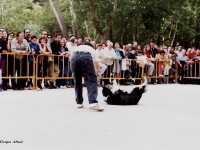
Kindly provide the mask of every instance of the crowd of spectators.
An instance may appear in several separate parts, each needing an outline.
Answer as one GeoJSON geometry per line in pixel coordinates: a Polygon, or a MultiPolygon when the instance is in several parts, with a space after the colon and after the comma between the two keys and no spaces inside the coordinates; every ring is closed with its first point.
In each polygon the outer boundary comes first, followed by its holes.
{"type": "MultiPolygon", "coordinates": [[[[23,90],[27,88],[31,90],[33,86],[33,78],[14,78],[16,75],[22,77],[28,76],[32,77],[34,74],[34,69],[38,68],[36,76],[43,78],[43,80],[37,80],[37,89],[41,91],[44,87],[51,89],[73,87],[74,83],[73,79],[56,79],[59,77],[73,77],[69,67],[70,59],[71,55],[73,55],[73,49],[78,46],[83,42],[90,42],[92,45],[98,56],[101,70],[97,75],[98,78],[104,80],[99,80],[99,85],[104,84],[110,84],[110,77],[116,78],[118,83],[126,85],[135,84],[140,84],[131,80],[119,80],[124,77],[124,73],[127,69],[132,71],[130,77],[134,78],[141,77],[141,70],[144,64],[145,76],[149,77],[149,84],[160,84],[164,83],[164,80],[167,76],[167,83],[174,83],[175,79],[170,77],[175,75],[176,70],[179,77],[179,82],[182,83],[187,81],[183,77],[199,77],[199,63],[194,63],[200,61],[200,50],[194,47],[187,49],[187,50],[180,46],[157,46],[152,38],[149,44],[142,47],[136,41],[131,44],[123,45],[119,42],[114,43],[108,40],[104,43],[96,43],[96,41],[91,41],[89,37],[83,38],[71,35],[69,39],[64,38],[61,34],[56,34],[53,36],[46,31],[42,31],[40,36],[31,35],[31,31],[27,28],[22,32],[18,32],[15,34],[12,32],[8,32],[4,29],[0,27],[0,53],[2,53],[2,61],[1,59],[2,66],[3,86],[3,90],[5,91],[9,88],[16,90],[23,90]],[[34,60],[38,55],[40,56],[36,64],[34,64],[34,60]],[[6,55],[9,53],[13,53],[16,55],[6,55]],[[13,77],[10,80],[9,77],[13,77]]],[[[194,83],[198,83],[197,80],[193,80],[194,83]]]]}

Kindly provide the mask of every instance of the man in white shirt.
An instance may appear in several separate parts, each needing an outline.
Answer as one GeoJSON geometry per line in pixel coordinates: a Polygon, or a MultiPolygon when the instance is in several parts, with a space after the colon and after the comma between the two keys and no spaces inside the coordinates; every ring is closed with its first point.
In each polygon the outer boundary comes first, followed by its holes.
{"type": "Polygon", "coordinates": [[[75,42],[75,35],[71,35],[69,41],[70,39],[70,41],[66,43],[66,47],[67,47],[69,52],[72,54],[73,52],[74,47],[78,47],[77,46],[74,42],[75,42]]]}
{"type": "Polygon", "coordinates": [[[174,52],[177,54],[177,59],[180,59],[182,56],[182,47],[180,45],[178,48],[178,49],[179,50],[174,52]]]}
{"type": "Polygon", "coordinates": [[[88,98],[90,106],[90,109],[94,110],[103,111],[104,109],[100,106],[99,105],[97,99],[98,92],[97,85],[97,78],[96,74],[100,71],[99,63],[98,62],[98,58],[96,52],[92,47],[91,43],[87,42],[86,42],[81,45],[75,48],[74,47],[73,54],[71,60],[70,66],[72,73],[74,77],[75,88],[75,92],[77,105],[78,108],[82,108],[83,107],[82,84],[82,76],[85,78],[86,88],[87,86],[88,98]]]}
{"type": "MultiPolygon", "coordinates": [[[[113,43],[109,41],[107,43],[107,47],[104,48],[104,56],[102,60],[104,61],[102,61],[106,66],[107,64],[107,69],[104,74],[104,77],[106,78],[110,78],[110,76],[112,69],[113,62],[116,58],[117,56],[114,49],[113,48],[113,43]]],[[[109,84],[109,79],[105,79],[104,82],[104,86],[105,85],[109,84]]]]}
{"type": "MultiPolygon", "coordinates": [[[[71,35],[68,42],[66,43],[66,47],[68,50],[71,56],[73,54],[74,48],[78,47],[77,46],[75,42],[76,37],[74,36],[76,35],[71,35]]],[[[73,84],[73,79],[70,79],[68,80],[70,87],[73,87],[74,83],[73,84]]],[[[68,76],[71,77],[72,75],[71,70],[69,70],[69,72],[68,76]]],[[[71,63],[71,57],[69,57],[69,63],[71,63]]]]}
{"type": "MultiPolygon", "coordinates": [[[[17,72],[17,76],[27,76],[27,60],[28,56],[27,54],[29,49],[29,45],[27,41],[24,39],[24,35],[23,32],[17,32],[16,37],[11,42],[11,50],[14,54],[15,52],[14,74],[17,72]]],[[[18,90],[24,90],[25,84],[27,79],[25,78],[18,78],[17,81],[17,86],[13,81],[12,85],[14,90],[17,90],[18,87],[18,90]]]]}
{"type": "Polygon", "coordinates": [[[138,56],[136,56],[137,58],[137,62],[141,68],[143,64],[149,66],[149,71],[148,75],[151,76],[152,76],[154,69],[154,64],[150,62],[147,62],[147,58],[144,54],[143,56],[143,51],[142,50],[138,51],[138,56]]]}

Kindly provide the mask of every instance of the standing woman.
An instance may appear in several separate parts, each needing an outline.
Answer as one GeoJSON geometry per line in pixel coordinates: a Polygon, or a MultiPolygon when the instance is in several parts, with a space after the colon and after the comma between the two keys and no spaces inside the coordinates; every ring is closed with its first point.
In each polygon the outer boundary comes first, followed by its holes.
{"type": "MultiPolygon", "coordinates": [[[[14,73],[13,68],[14,70],[14,59],[13,55],[8,55],[7,60],[8,58],[7,63],[8,71],[7,76],[15,76],[14,73]]],[[[13,32],[9,32],[7,36],[6,42],[7,46],[7,52],[10,53],[11,53],[11,42],[14,36],[14,33],[13,32]]],[[[12,87],[16,87],[16,84],[15,79],[11,79],[11,86],[9,84],[9,79],[7,79],[7,88],[11,88],[12,85],[12,87]]],[[[15,88],[14,90],[16,90],[15,88]]]]}
{"type": "MultiPolygon", "coordinates": [[[[44,56],[42,56],[42,76],[43,78],[47,77],[48,73],[49,61],[53,61],[53,60],[52,56],[47,56],[53,53],[52,52],[51,47],[49,43],[47,43],[48,41],[46,37],[42,37],[39,39],[39,43],[40,43],[39,45],[40,51],[43,55],[44,53],[44,56]]],[[[50,87],[47,81],[48,79],[44,81],[44,85],[46,88],[50,88],[50,87]]]]}
{"type": "Polygon", "coordinates": [[[6,40],[8,36],[7,33],[8,32],[4,30],[3,33],[3,39],[6,40]]]}
{"type": "MultiPolygon", "coordinates": [[[[69,60],[68,58],[70,55],[67,48],[65,48],[66,43],[65,42],[62,38],[60,41],[60,52],[62,56],[63,54],[63,57],[60,57],[59,63],[59,67],[60,71],[59,77],[67,77],[68,71],[70,69],[68,65],[69,65],[69,60]]],[[[65,89],[66,87],[67,81],[69,80],[63,79],[59,79],[58,82],[58,87],[65,89]]]]}
{"type": "MultiPolygon", "coordinates": [[[[0,31],[0,53],[6,53],[7,51],[6,42],[3,38],[3,33],[4,32],[0,31]]],[[[1,59],[2,67],[2,77],[5,77],[6,75],[6,55],[2,55],[2,61],[1,59]]],[[[3,81],[3,90],[6,91],[7,89],[7,80],[5,79],[1,80],[3,81]]]]}
{"type": "MultiPolygon", "coordinates": [[[[114,59],[113,72],[114,74],[114,78],[120,78],[121,66],[121,59],[124,59],[125,57],[123,51],[122,52],[120,44],[121,43],[117,42],[115,44],[115,52],[117,57],[115,61],[114,59]]],[[[120,79],[115,80],[118,82],[119,80],[120,79]]]]}

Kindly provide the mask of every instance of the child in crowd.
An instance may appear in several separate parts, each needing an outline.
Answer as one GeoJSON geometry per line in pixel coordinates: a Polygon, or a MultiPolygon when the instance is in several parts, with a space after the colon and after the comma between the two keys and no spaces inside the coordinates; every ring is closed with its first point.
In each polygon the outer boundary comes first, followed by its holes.
{"type": "MultiPolygon", "coordinates": [[[[33,60],[34,60],[37,54],[40,54],[40,49],[38,44],[36,44],[37,42],[37,37],[33,35],[32,37],[31,35],[31,42],[29,43],[30,49],[29,53],[32,55],[28,57],[29,63],[29,76],[33,76],[33,72],[34,66],[35,65],[33,60]]],[[[30,78],[28,84],[29,89],[31,90],[33,86],[32,78],[30,78]]],[[[41,63],[39,59],[38,66],[38,73],[40,73],[41,69],[41,63]]],[[[41,89],[42,89],[41,83],[38,81],[37,84],[38,88],[41,89]]]]}
{"type": "Polygon", "coordinates": [[[158,53],[156,59],[157,57],[157,64],[158,76],[162,77],[163,75],[162,71],[163,69],[163,64],[165,61],[165,54],[164,50],[161,50],[159,54],[158,53]]]}
{"type": "Polygon", "coordinates": [[[165,60],[164,65],[164,74],[165,76],[169,76],[169,70],[171,69],[172,65],[172,58],[171,60],[172,55],[170,54],[168,54],[168,59],[165,60]]]}

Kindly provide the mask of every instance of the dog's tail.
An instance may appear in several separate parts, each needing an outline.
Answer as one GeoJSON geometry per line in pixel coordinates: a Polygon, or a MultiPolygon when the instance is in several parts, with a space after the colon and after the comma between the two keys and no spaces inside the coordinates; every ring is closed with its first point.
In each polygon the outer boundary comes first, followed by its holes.
{"type": "Polygon", "coordinates": [[[147,88],[147,82],[148,82],[146,78],[145,76],[143,84],[140,85],[139,88],[141,92],[142,93],[143,93],[147,91],[146,86],[147,88]]]}

